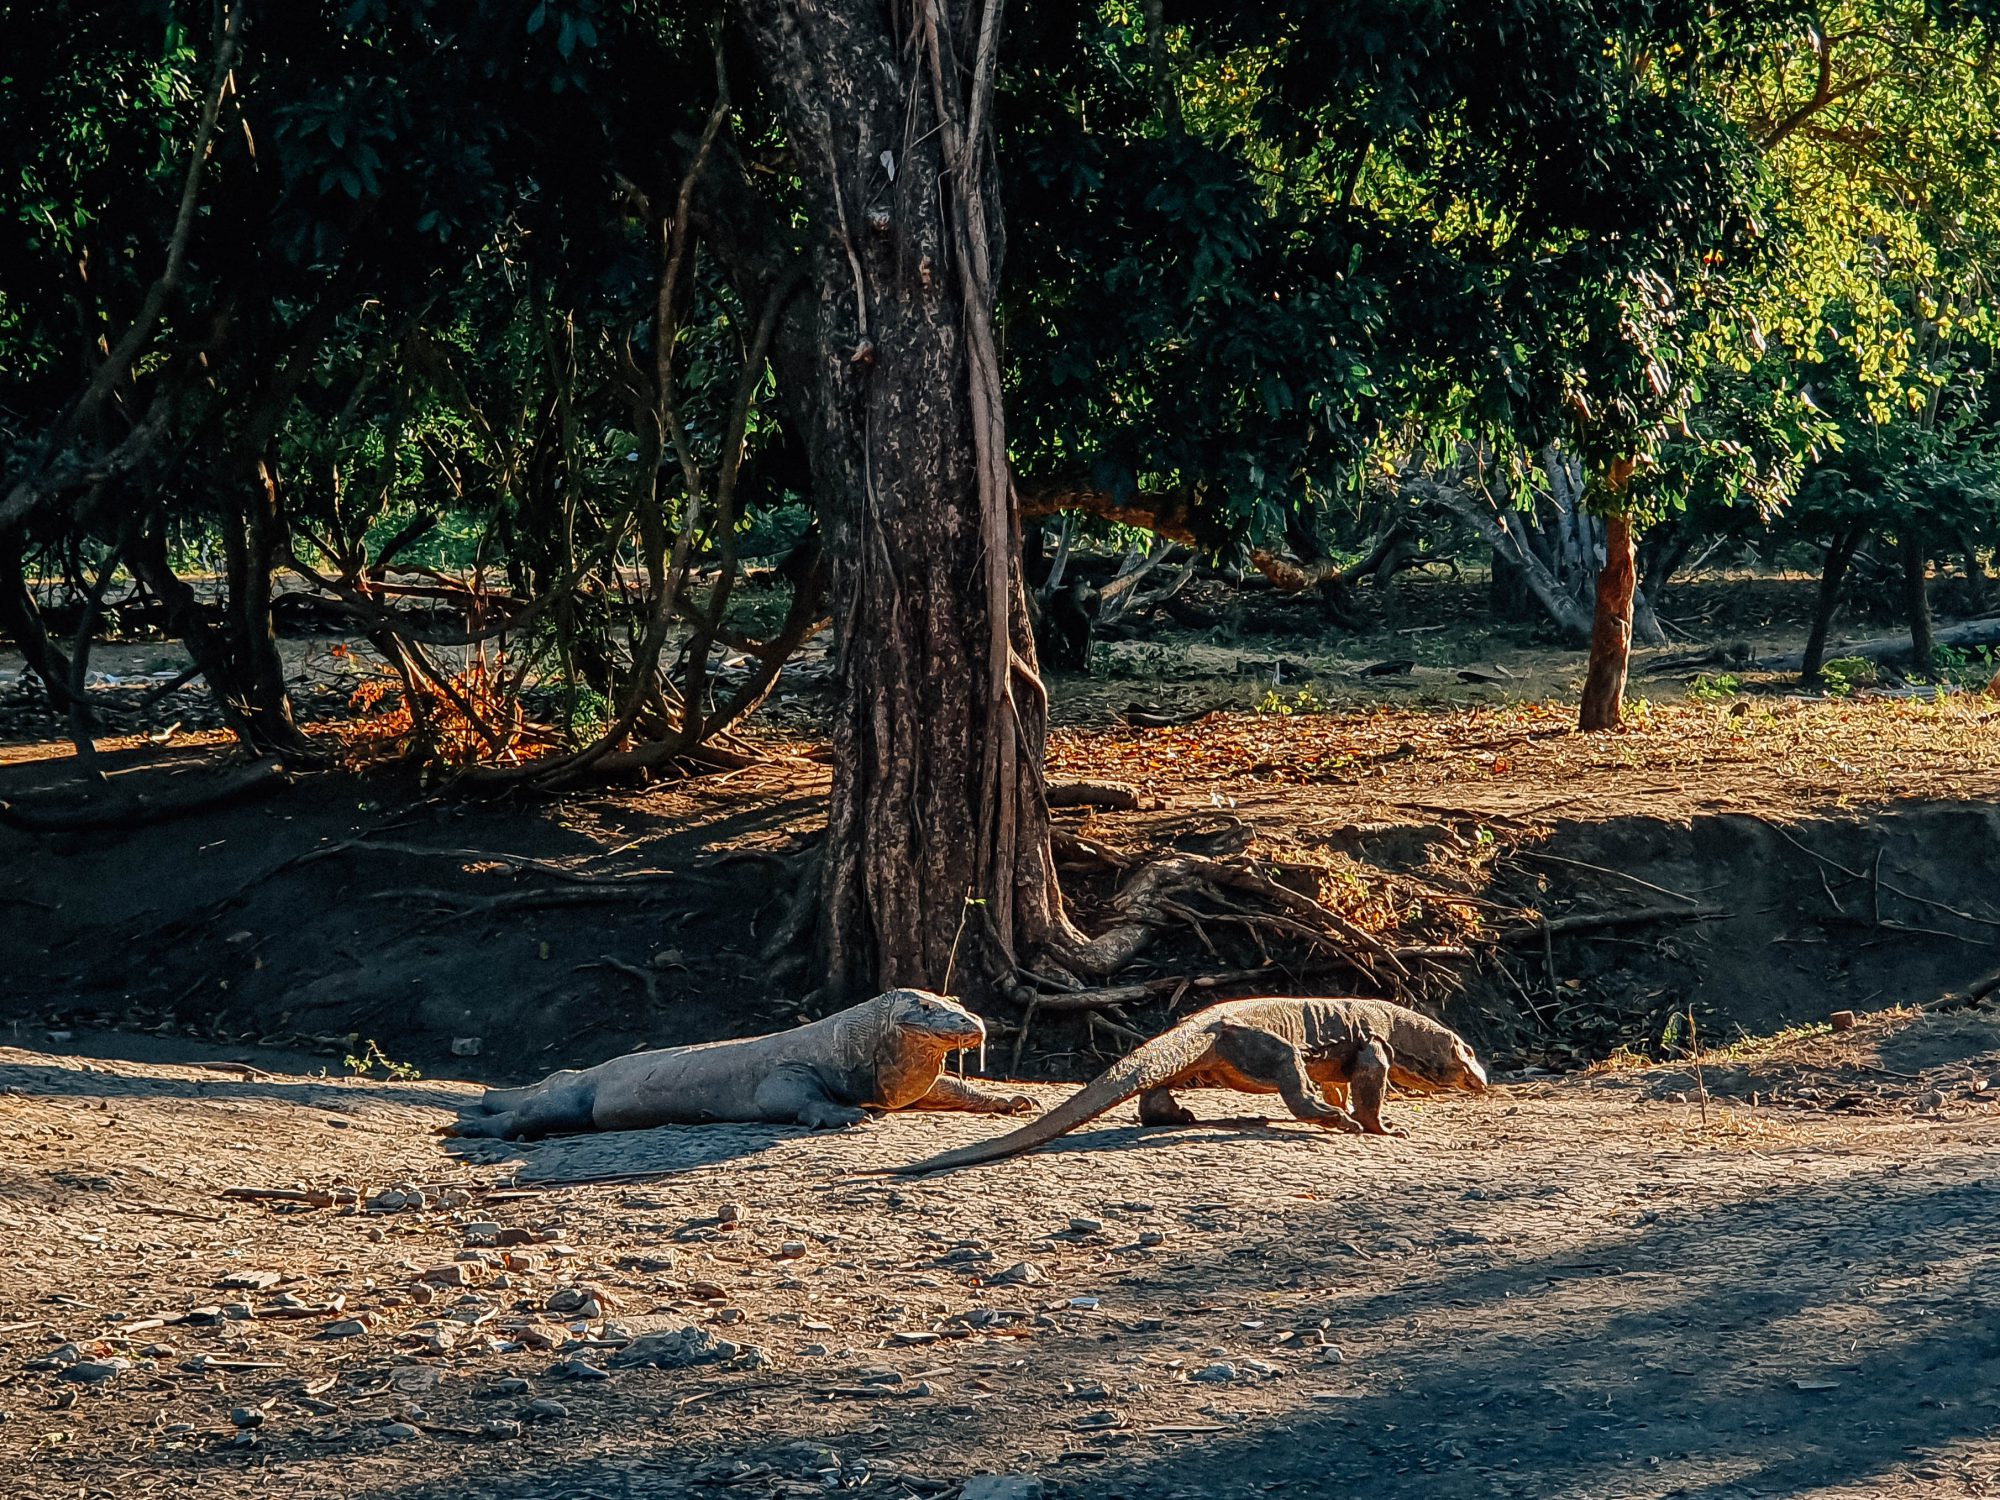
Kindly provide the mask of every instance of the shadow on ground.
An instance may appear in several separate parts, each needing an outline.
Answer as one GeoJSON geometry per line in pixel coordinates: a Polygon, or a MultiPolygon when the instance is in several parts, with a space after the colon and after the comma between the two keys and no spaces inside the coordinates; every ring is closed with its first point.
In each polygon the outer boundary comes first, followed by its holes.
{"type": "MultiPolygon", "coordinates": [[[[1188,1424],[1221,1429],[1192,1435],[1080,1432],[1068,1460],[1042,1469],[1061,1495],[1079,1497],[1314,1495],[1449,1500],[1479,1496],[1736,1500],[1887,1492],[1947,1493],[1943,1481],[1994,1468],[2000,1337],[1981,1296],[2000,1286],[2000,1200],[1986,1181],[1913,1186],[1858,1173],[1795,1192],[1744,1198],[1646,1235],[1612,1226],[1581,1262],[1575,1248],[1454,1268],[1450,1249],[1391,1278],[1334,1252],[1348,1221],[1338,1204],[1323,1207],[1324,1236],[1294,1234],[1269,1257],[1201,1260],[1144,1289],[1161,1308],[1258,1286],[1313,1285],[1336,1342],[1344,1329],[1400,1327],[1405,1335],[1374,1360],[1304,1366],[1256,1390],[1268,1410],[1232,1414],[1237,1387],[1188,1386],[1188,1424]]],[[[695,1466],[722,1456],[777,1465],[724,1493],[782,1493],[787,1441],[822,1443],[852,1460],[854,1443],[884,1447],[893,1465],[944,1480],[1007,1467],[1025,1422],[1069,1428],[1078,1410],[1033,1399],[957,1405],[969,1392],[953,1384],[935,1403],[873,1403],[861,1419],[822,1420],[832,1408],[733,1401],[673,1414],[688,1377],[647,1374],[660,1390],[653,1418],[613,1430],[565,1431],[558,1454],[468,1451],[461,1472],[354,1488],[354,1500],[440,1500],[463,1495],[475,1471],[481,1496],[640,1497],[704,1489],[695,1466]]],[[[1110,1333],[1064,1332],[1079,1374],[1107,1358],[1144,1382],[1168,1380],[1166,1346],[1110,1333]]],[[[1397,1194],[1415,1221],[1441,1212],[1420,1183],[1397,1194]]],[[[1486,1206],[1468,1201],[1450,1216],[1476,1242],[1486,1206]]],[[[862,1493],[907,1493],[895,1480],[875,1479],[862,1493]]]]}

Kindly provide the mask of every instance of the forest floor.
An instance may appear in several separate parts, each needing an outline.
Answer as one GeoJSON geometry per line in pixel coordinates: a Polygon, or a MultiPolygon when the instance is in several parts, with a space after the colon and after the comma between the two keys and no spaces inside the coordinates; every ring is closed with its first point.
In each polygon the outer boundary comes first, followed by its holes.
{"type": "MultiPolygon", "coordinates": [[[[22,1499],[175,1495],[403,1500],[668,1497],[1406,1497],[1410,1500],[1966,1496],[2000,1493],[2000,1020],[1903,1012],[1709,1057],[1703,1070],[1632,1067],[1503,1086],[1473,1100],[1393,1102],[1408,1139],[1366,1140],[1243,1121],[1144,1131],[1127,1109],[1041,1153],[950,1177],[895,1183],[854,1176],[991,1130],[981,1119],[906,1114],[832,1135],[726,1125],[570,1138],[523,1148],[436,1138],[469,1087],[101,1062],[1,1049],[0,1471],[22,1499]],[[290,1190],[297,1200],[226,1197],[235,1188],[290,1190]]],[[[1193,1095],[1198,1113],[1231,1115],[1241,1097],[1193,1095]]]]}
{"type": "MultiPolygon", "coordinates": [[[[1464,947],[1472,961],[1423,973],[1412,995],[1467,1032],[1508,1081],[1478,1100],[1392,1102],[1408,1140],[1327,1139],[1290,1124],[1138,1131],[1128,1109],[1046,1153],[947,1179],[887,1185],[852,1175],[987,1133],[991,1122],[912,1115],[829,1136],[727,1126],[576,1138],[526,1149],[449,1146],[432,1133],[480,1082],[520,1081],[629,1050],[789,1026],[807,979],[772,985],[765,954],[823,810],[823,659],[809,656],[759,732],[773,758],[747,771],[531,801],[476,802],[392,766],[345,704],[361,667],[324,640],[287,641],[315,731],[345,762],[196,817],[0,838],[0,1299],[0,1489],[25,1496],[270,1495],[381,1497],[950,1496],[977,1473],[1037,1477],[1059,1496],[1820,1497],[1999,1494],[2000,1020],[1915,1009],[1994,969],[2000,926],[2000,703],[1977,691],[1806,696],[1774,672],[1635,675],[1629,728],[1586,738],[1570,731],[1580,656],[1483,623],[1469,591],[1423,585],[1371,635],[1119,640],[1090,674],[1055,681],[1054,775],[1123,778],[1159,801],[1144,812],[1060,811],[1064,830],[1136,853],[1248,854],[1315,873],[1321,899],[1382,936],[1464,947]],[[672,1370],[621,1362],[626,1338],[692,1326],[753,1352],[672,1370]],[[1137,729],[1119,717],[1135,701],[1181,721],[1137,729]],[[1698,1078],[1685,1062],[1690,1019],[1711,1047],[1698,1078]],[[287,1189],[299,1199],[218,1197],[225,1188],[287,1189]]],[[[1177,977],[1264,964],[1251,988],[1339,993],[1356,975],[1221,927],[1162,940],[1130,974],[1160,983],[1115,1021],[1150,1032],[1186,1010],[1177,977]]],[[[229,758],[194,696],[166,697],[137,731],[101,742],[113,790],[159,799],[211,785],[229,758]]],[[[993,1015],[994,1073],[1077,1081],[1129,1044],[1083,1016],[993,1015]]],[[[0,689],[0,799],[28,811],[76,806],[75,766],[57,725],[0,689]]],[[[1760,654],[1796,644],[1797,579],[1680,594],[1682,622],[1760,654]]],[[[1103,871],[1068,870],[1065,883],[1087,927],[1113,891],[1103,871]]],[[[99,659],[136,677],[179,668],[139,642],[99,659]]],[[[1034,1492],[970,1484],[965,1500],[1034,1492]]]]}

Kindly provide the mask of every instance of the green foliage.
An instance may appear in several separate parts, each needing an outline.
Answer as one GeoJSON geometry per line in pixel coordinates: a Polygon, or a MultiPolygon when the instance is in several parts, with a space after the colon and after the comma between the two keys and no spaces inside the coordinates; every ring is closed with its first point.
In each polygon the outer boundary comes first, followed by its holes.
{"type": "MultiPolygon", "coordinates": [[[[375,1040],[370,1038],[362,1045],[361,1051],[343,1056],[343,1064],[352,1075],[359,1077],[371,1076],[378,1072],[381,1077],[393,1081],[418,1081],[422,1075],[414,1065],[390,1059],[379,1047],[375,1040]]],[[[349,1039],[351,1045],[359,1038],[352,1035],[349,1039]]]]}
{"type": "Polygon", "coordinates": [[[1860,657],[1842,657],[1822,663],[1821,674],[1827,694],[1837,697],[1850,696],[1857,688],[1877,685],[1880,679],[1880,668],[1874,661],[1860,657]]]}

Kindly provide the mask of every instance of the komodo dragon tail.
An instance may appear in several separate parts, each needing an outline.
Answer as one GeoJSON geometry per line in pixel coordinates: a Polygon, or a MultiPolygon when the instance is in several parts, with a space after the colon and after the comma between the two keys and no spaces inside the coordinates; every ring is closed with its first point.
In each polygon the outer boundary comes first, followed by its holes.
{"type": "Polygon", "coordinates": [[[1170,1082],[1207,1050],[1211,1040],[1208,1027],[1178,1027],[1141,1045],[1093,1081],[1037,1119],[1009,1133],[892,1169],[895,1175],[913,1175],[952,1170],[998,1160],[1035,1149],[1105,1113],[1130,1098],[1170,1082]]]}

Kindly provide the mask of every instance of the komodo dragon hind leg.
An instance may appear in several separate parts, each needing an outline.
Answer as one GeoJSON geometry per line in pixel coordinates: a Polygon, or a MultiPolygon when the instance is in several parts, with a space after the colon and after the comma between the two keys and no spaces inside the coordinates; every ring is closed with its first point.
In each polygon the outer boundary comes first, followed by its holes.
{"type": "Polygon", "coordinates": [[[1170,1089],[1163,1087],[1145,1091],[1139,1098],[1138,1111],[1141,1124],[1148,1126],[1188,1126],[1198,1123],[1197,1117],[1176,1099],[1170,1089]]]}
{"type": "Polygon", "coordinates": [[[1295,1118],[1356,1134],[1364,1128],[1347,1111],[1329,1103],[1308,1075],[1303,1056],[1294,1044],[1272,1032],[1231,1023],[1220,1023],[1213,1029],[1215,1056],[1246,1077],[1272,1086],[1279,1094],[1295,1118]]]}
{"type": "Polygon", "coordinates": [[[1350,1073],[1349,1085],[1353,1116],[1365,1132],[1378,1135],[1407,1136],[1407,1131],[1383,1125],[1381,1111],[1386,1094],[1393,1054],[1386,1044],[1378,1040],[1369,1042],[1357,1055],[1350,1073]]]}

